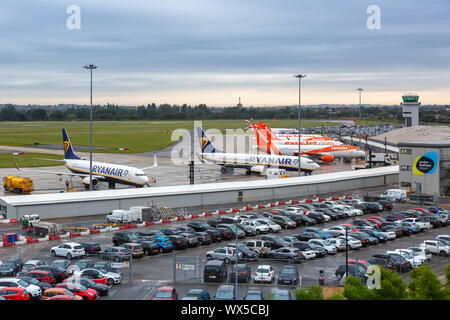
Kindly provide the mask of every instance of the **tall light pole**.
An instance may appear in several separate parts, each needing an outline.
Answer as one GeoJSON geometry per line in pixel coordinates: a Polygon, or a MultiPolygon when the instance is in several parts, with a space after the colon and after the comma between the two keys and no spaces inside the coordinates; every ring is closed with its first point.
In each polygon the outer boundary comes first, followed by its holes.
{"type": "Polygon", "coordinates": [[[364,90],[363,88],[359,88],[355,90],[359,91],[359,118],[360,124],[361,126],[362,116],[362,108],[361,99],[362,91],[364,90]]]}
{"type": "Polygon", "coordinates": [[[90,70],[90,161],[89,180],[89,189],[91,192],[92,188],[92,143],[93,145],[92,136],[92,122],[93,118],[92,95],[92,70],[97,68],[97,66],[91,64],[89,65],[85,65],[83,68],[90,70]]]}
{"type": "Polygon", "coordinates": [[[299,94],[298,113],[298,176],[301,176],[301,137],[300,133],[301,129],[301,79],[305,77],[306,77],[306,75],[300,74],[296,75],[293,76],[296,78],[298,78],[299,82],[299,94]]]}

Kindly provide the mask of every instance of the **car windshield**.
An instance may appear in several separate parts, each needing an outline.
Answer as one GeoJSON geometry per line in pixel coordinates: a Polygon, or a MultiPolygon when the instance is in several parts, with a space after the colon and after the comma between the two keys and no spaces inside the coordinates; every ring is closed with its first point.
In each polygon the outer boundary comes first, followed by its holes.
{"type": "Polygon", "coordinates": [[[27,287],[28,285],[28,283],[27,282],[23,280],[20,280],[16,282],[18,283],[18,284],[23,287],[27,287]]]}
{"type": "Polygon", "coordinates": [[[263,224],[262,224],[258,221],[254,221],[254,226],[263,226],[263,224]]]}
{"type": "Polygon", "coordinates": [[[62,267],[65,266],[66,262],[64,261],[54,261],[52,264],[52,266],[62,267]]]}
{"type": "Polygon", "coordinates": [[[289,300],[289,295],[286,293],[276,293],[275,295],[274,293],[273,299],[276,300],[289,300]]]}
{"type": "Polygon", "coordinates": [[[34,264],[30,263],[31,264],[24,264],[23,268],[24,267],[27,268],[34,267],[34,264]]]}
{"type": "Polygon", "coordinates": [[[170,298],[172,295],[171,291],[157,291],[155,297],[160,298],[170,298]]]}
{"type": "Polygon", "coordinates": [[[233,298],[233,294],[232,291],[226,290],[228,291],[225,291],[219,290],[216,295],[216,300],[217,298],[222,299],[231,299],[233,298]]]}
{"type": "Polygon", "coordinates": [[[324,243],[324,245],[330,246],[334,244],[334,241],[329,240],[325,240],[324,243]]]}
{"type": "Polygon", "coordinates": [[[269,269],[263,268],[258,268],[256,272],[259,273],[269,273],[270,272],[269,269]]]}
{"type": "Polygon", "coordinates": [[[15,263],[11,261],[7,261],[2,265],[6,267],[11,267],[15,266],[15,263]]]}
{"type": "Polygon", "coordinates": [[[440,246],[447,246],[447,244],[445,244],[445,243],[441,241],[437,241],[437,245],[440,246]]]}
{"type": "Polygon", "coordinates": [[[27,283],[33,284],[37,284],[40,282],[36,279],[31,277],[28,277],[23,280],[24,281],[27,283]]]}
{"type": "Polygon", "coordinates": [[[76,245],[75,244],[74,249],[82,249],[85,248],[81,245],[76,245]]]}
{"type": "Polygon", "coordinates": [[[265,222],[268,224],[271,225],[278,225],[276,223],[270,220],[269,220],[265,222]]]}
{"type": "Polygon", "coordinates": [[[261,295],[257,293],[250,293],[246,295],[244,300],[261,300],[261,295]]]}
{"type": "Polygon", "coordinates": [[[296,273],[295,269],[291,268],[285,268],[281,270],[280,273],[281,274],[294,274],[296,273]]]}

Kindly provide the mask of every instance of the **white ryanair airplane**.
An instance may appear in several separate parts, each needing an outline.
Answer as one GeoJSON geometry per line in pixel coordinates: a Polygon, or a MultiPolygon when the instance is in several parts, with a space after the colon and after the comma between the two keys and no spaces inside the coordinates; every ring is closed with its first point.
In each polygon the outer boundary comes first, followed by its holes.
{"type": "MultiPolygon", "coordinates": [[[[197,130],[200,141],[201,149],[201,154],[198,155],[202,160],[220,165],[223,170],[227,168],[244,168],[251,172],[260,173],[265,174],[268,168],[273,168],[284,169],[288,171],[298,171],[298,157],[277,155],[257,154],[233,153],[226,153],[215,148],[211,143],[202,129],[197,127],[197,130]]],[[[311,172],[320,168],[320,166],[310,159],[305,157],[301,157],[300,167],[302,172],[303,171],[310,174],[311,172]]]]}
{"type": "MultiPolygon", "coordinates": [[[[139,169],[134,167],[114,164],[94,161],[92,161],[92,184],[96,186],[98,182],[107,182],[110,188],[115,188],[115,183],[139,187],[149,186],[149,179],[144,171],[153,168],[157,166],[156,154],[154,157],[154,164],[155,165],[139,169]]],[[[89,178],[90,168],[90,161],[88,160],[80,159],[74,152],[68,135],[65,129],[62,129],[63,136],[64,152],[65,157],[64,160],[46,159],[47,160],[51,160],[64,162],[66,167],[72,172],[70,173],[48,171],[44,170],[26,169],[26,171],[46,172],[58,175],[77,176],[81,178],[86,189],[89,189],[90,177],[89,178]]],[[[21,170],[16,163],[16,169],[21,170]]]]}

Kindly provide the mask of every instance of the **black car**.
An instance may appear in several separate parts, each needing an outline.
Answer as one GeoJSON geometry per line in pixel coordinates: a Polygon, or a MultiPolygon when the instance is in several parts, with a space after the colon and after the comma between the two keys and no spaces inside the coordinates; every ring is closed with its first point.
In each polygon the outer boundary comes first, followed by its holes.
{"type": "Polygon", "coordinates": [[[178,235],[170,235],[168,237],[173,244],[174,246],[174,250],[182,250],[186,249],[189,245],[188,241],[184,236],[178,235]]]}
{"type": "MultiPolygon", "coordinates": [[[[348,275],[350,276],[359,277],[365,285],[368,277],[366,269],[359,263],[358,264],[354,263],[356,264],[349,264],[347,265],[348,271],[348,275]]],[[[346,268],[345,264],[340,266],[336,269],[335,273],[336,277],[340,280],[344,276],[346,272],[346,268]]]]}
{"type": "Polygon", "coordinates": [[[282,239],[283,238],[279,236],[269,235],[261,235],[256,238],[258,239],[267,241],[270,243],[271,247],[272,250],[284,247],[290,246],[290,243],[282,239]]]}
{"type": "Polygon", "coordinates": [[[291,219],[286,216],[276,216],[274,215],[269,219],[276,223],[280,225],[283,228],[294,228],[297,226],[296,222],[291,220],[291,219]]]}
{"type": "Polygon", "coordinates": [[[86,255],[92,255],[99,254],[101,250],[100,244],[91,242],[86,242],[84,243],[80,243],[84,248],[86,255]]]}
{"type": "Polygon", "coordinates": [[[366,220],[354,220],[350,223],[354,226],[356,226],[360,229],[373,229],[373,224],[372,224],[366,220]]]}
{"type": "Polygon", "coordinates": [[[317,224],[316,223],[316,220],[308,217],[302,214],[288,213],[284,213],[283,215],[289,218],[296,223],[297,226],[304,225],[308,226],[317,224]]]}
{"type": "Polygon", "coordinates": [[[279,273],[278,279],[277,283],[279,284],[298,285],[299,285],[300,278],[298,269],[294,266],[283,266],[279,273]]]}
{"type": "Polygon", "coordinates": [[[156,255],[160,253],[159,246],[155,243],[152,241],[147,241],[140,238],[139,238],[134,242],[141,245],[145,254],[150,255],[156,255]]]}
{"type": "Polygon", "coordinates": [[[193,229],[198,232],[202,232],[208,230],[206,229],[211,229],[211,225],[208,224],[204,222],[195,221],[187,224],[187,226],[193,229]]]}
{"type": "Polygon", "coordinates": [[[392,202],[385,200],[378,200],[377,202],[381,205],[383,206],[383,210],[387,210],[389,211],[393,209],[393,205],[392,202]]]}
{"type": "Polygon", "coordinates": [[[217,243],[222,241],[222,237],[223,237],[222,231],[221,231],[217,229],[212,228],[210,229],[206,229],[204,232],[208,233],[210,235],[213,242],[217,243]]]}
{"type": "Polygon", "coordinates": [[[187,226],[180,226],[178,227],[173,228],[178,231],[180,231],[180,233],[193,233],[197,231],[191,227],[187,226]]]}
{"type": "Polygon", "coordinates": [[[220,260],[212,260],[208,261],[204,268],[203,275],[203,282],[223,282],[227,280],[228,276],[228,270],[226,265],[224,261],[220,260]]]}
{"type": "Polygon", "coordinates": [[[235,238],[234,234],[230,228],[222,226],[220,226],[215,229],[218,230],[222,232],[222,240],[228,240],[233,239],[235,238]]]}
{"type": "Polygon", "coordinates": [[[94,262],[90,259],[82,259],[77,261],[73,264],[76,266],[81,270],[93,267],[94,266],[94,262]]]}
{"type": "Polygon", "coordinates": [[[59,260],[54,260],[51,264],[51,266],[58,267],[59,267],[67,271],[67,270],[71,264],[72,263],[68,260],[66,259],[63,259],[59,260]]]}
{"type": "Polygon", "coordinates": [[[87,277],[79,277],[81,278],[77,278],[77,281],[83,286],[92,289],[96,290],[99,294],[101,296],[103,296],[108,295],[109,291],[109,287],[106,285],[99,283],[94,282],[93,280],[87,277]]]}
{"type": "Polygon", "coordinates": [[[251,267],[246,264],[238,264],[231,266],[230,275],[230,282],[234,283],[236,281],[236,277],[237,277],[237,281],[240,282],[250,283],[252,278],[251,267]]]}
{"type": "MultiPolygon", "coordinates": [[[[244,244],[240,243],[237,244],[237,246],[240,253],[241,251],[242,255],[242,259],[240,260],[252,261],[257,260],[258,256],[258,254],[254,251],[252,250],[244,244]]],[[[236,243],[228,243],[226,246],[233,248],[236,248],[236,243]]]]}
{"type": "Polygon", "coordinates": [[[360,230],[360,232],[362,232],[372,237],[377,238],[380,243],[386,242],[389,239],[382,234],[376,231],[369,229],[360,230]]]}
{"type": "Polygon", "coordinates": [[[119,246],[114,246],[116,247],[111,247],[105,248],[100,252],[99,257],[103,259],[107,259],[110,261],[120,262],[122,261],[129,260],[130,258],[130,251],[127,249],[123,247],[119,246]]]}
{"type": "Polygon", "coordinates": [[[176,228],[165,228],[167,229],[163,229],[159,230],[165,235],[168,236],[173,235],[177,235],[183,232],[183,231],[175,229],[176,228]]]}
{"type": "Polygon", "coordinates": [[[316,223],[323,223],[325,222],[325,218],[322,213],[317,212],[313,211],[310,211],[306,213],[306,216],[315,220],[316,220],[316,223]]]}
{"type": "Polygon", "coordinates": [[[303,232],[299,234],[293,234],[290,236],[292,236],[296,238],[300,241],[308,241],[312,239],[317,239],[317,235],[315,233],[311,232],[303,232]]]}
{"type": "Polygon", "coordinates": [[[339,214],[335,212],[329,208],[323,208],[319,209],[315,209],[316,212],[320,212],[326,215],[330,216],[331,220],[335,220],[339,219],[339,214]]]}
{"type": "Polygon", "coordinates": [[[208,233],[204,232],[194,232],[194,235],[197,236],[198,240],[200,245],[208,245],[212,243],[212,239],[210,235],[208,233]]]}
{"type": "Polygon", "coordinates": [[[442,227],[442,224],[440,220],[437,216],[430,214],[422,214],[418,219],[417,221],[420,222],[429,222],[433,227],[434,228],[438,228],[442,227]]]}
{"type": "Polygon", "coordinates": [[[391,231],[395,232],[397,238],[401,237],[404,235],[403,232],[403,228],[400,228],[398,225],[390,223],[384,223],[380,226],[378,227],[379,231],[385,231],[383,232],[391,231]]]}
{"type": "Polygon", "coordinates": [[[126,243],[136,243],[137,239],[138,241],[139,236],[133,233],[125,231],[122,231],[114,233],[112,240],[114,246],[119,246],[126,243]]]}
{"type": "Polygon", "coordinates": [[[369,235],[362,232],[352,232],[354,231],[350,232],[349,231],[348,235],[353,237],[361,241],[363,247],[364,247],[370,244],[369,235]]]}
{"type": "Polygon", "coordinates": [[[18,258],[12,258],[14,259],[9,259],[4,262],[0,267],[0,276],[14,276],[22,270],[24,264],[22,260],[18,258]]]}
{"type": "Polygon", "coordinates": [[[193,229],[197,232],[204,232],[208,233],[211,237],[213,242],[220,242],[223,238],[223,234],[222,230],[219,230],[204,222],[202,222],[194,221],[187,224],[187,226],[193,229]]]}
{"type": "Polygon", "coordinates": [[[39,270],[50,271],[53,277],[55,278],[57,284],[63,282],[63,280],[69,277],[70,275],[65,272],[67,271],[63,268],[58,267],[54,266],[40,266],[34,269],[35,270],[39,270]]]}
{"type": "Polygon", "coordinates": [[[244,231],[246,236],[255,236],[257,234],[256,229],[250,226],[240,224],[236,224],[237,228],[243,231],[244,231]]]}
{"type": "Polygon", "coordinates": [[[378,254],[374,254],[371,258],[367,260],[369,264],[374,265],[379,265],[383,267],[383,268],[396,270],[398,272],[406,272],[412,269],[412,267],[410,263],[403,257],[399,255],[378,254]]]}

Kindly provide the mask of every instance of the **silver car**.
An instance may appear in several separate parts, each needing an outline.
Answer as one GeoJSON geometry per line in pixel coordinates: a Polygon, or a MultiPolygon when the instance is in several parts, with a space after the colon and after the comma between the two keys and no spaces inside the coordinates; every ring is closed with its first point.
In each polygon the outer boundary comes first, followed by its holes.
{"type": "MultiPolygon", "coordinates": [[[[236,255],[235,254],[236,250],[234,248],[228,247],[222,247],[207,252],[206,255],[207,260],[218,259],[218,260],[222,260],[227,264],[231,262],[232,260],[236,259],[236,255]]],[[[238,251],[237,255],[238,259],[242,258],[242,253],[238,251]]]]}

